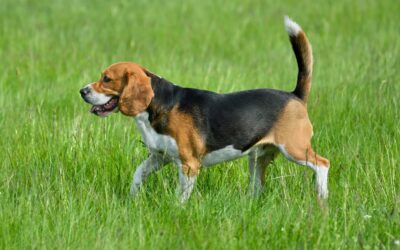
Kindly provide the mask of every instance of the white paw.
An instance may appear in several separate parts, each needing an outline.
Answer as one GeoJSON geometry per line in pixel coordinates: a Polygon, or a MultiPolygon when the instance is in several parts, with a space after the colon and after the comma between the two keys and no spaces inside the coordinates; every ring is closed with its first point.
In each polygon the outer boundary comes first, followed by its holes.
{"type": "Polygon", "coordinates": [[[254,183],[250,183],[249,187],[248,188],[248,192],[252,197],[256,198],[260,196],[263,192],[264,189],[262,185],[260,184],[254,183]]]}
{"type": "Polygon", "coordinates": [[[328,193],[329,193],[327,189],[323,188],[324,189],[319,189],[318,187],[317,191],[319,200],[320,199],[327,199],[328,197],[328,193]]]}
{"type": "Polygon", "coordinates": [[[188,197],[181,196],[180,201],[181,204],[183,204],[187,202],[188,201],[188,197]]]}
{"type": "Polygon", "coordinates": [[[140,186],[134,183],[133,183],[130,189],[130,194],[132,197],[136,197],[139,191],[139,188],[140,186]]]}

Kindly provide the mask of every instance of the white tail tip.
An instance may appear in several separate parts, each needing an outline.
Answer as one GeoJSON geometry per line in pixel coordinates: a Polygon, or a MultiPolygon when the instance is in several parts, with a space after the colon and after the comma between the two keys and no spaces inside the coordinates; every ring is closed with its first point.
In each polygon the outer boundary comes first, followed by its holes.
{"type": "Polygon", "coordinates": [[[286,30],[290,37],[291,36],[296,36],[302,31],[301,27],[297,23],[293,21],[287,16],[284,17],[285,26],[286,30]]]}

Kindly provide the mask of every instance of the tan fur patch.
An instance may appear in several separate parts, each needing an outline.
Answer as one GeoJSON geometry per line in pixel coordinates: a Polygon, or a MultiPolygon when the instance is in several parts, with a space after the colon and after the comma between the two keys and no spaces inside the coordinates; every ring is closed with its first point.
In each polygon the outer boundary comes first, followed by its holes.
{"type": "Polygon", "coordinates": [[[96,82],[91,85],[92,87],[97,93],[101,93],[109,95],[119,96],[119,94],[118,92],[108,88],[104,87],[104,85],[100,82],[96,82]]]}
{"type": "Polygon", "coordinates": [[[199,174],[201,158],[205,154],[206,150],[205,144],[203,139],[199,133],[198,129],[195,127],[193,119],[190,115],[179,111],[178,107],[174,107],[171,111],[169,117],[168,129],[168,133],[176,140],[180,157],[182,163],[183,173],[189,176],[195,176],[199,174]]]}
{"type": "Polygon", "coordinates": [[[307,110],[305,104],[297,100],[294,99],[289,101],[279,116],[277,121],[271,131],[260,140],[256,145],[263,144],[284,145],[285,149],[293,159],[301,161],[307,161],[319,166],[329,166],[329,161],[326,159],[316,154],[311,147],[311,138],[313,134],[313,128],[308,116],[307,110]]]}

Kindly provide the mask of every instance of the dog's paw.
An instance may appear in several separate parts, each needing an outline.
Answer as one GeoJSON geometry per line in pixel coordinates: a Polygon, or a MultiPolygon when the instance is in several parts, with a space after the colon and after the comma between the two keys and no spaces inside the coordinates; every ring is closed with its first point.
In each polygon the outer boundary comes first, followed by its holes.
{"type": "Polygon", "coordinates": [[[134,198],[135,197],[138,195],[139,191],[139,186],[135,184],[132,184],[131,188],[130,189],[130,196],[134,198]]]}

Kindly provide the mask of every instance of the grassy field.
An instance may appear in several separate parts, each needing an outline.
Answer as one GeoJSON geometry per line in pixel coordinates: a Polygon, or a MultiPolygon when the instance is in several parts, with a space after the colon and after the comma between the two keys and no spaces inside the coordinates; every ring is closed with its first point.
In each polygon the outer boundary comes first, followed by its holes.
{"type": "Polygon", "coordinates": [[[400,39],[400,1],[285,1],[169,1],[79,1],[38,1],[2,0],[0,11],[0,249],[279,249],[283,248],[296,249],[400,249],[400,132],[398,124],[400,117],[400,39]],[[99,78],[101,69],[114,62],[127,60],[137,62],[177,84],[223,92],[265,87],[292,90],[296,83],[297,65],[282,23],[285,13],[301,24],[313,45],[315,61],[314,77],[309,109],[315,132],[313,142],[315,149],[331,161],[329,185],[330,197],[324,210],[317,204],[312,171],[279,158],[269,167],[265,191],[260,198],[254,199],[247,194],[248,178],[247,159],[221,164],[202,172],[189,203],[180,205],[175,193],[178,182],[177,169],[171,165],[151,177],[138,197],[133,199],[128,196],[132,175],[136,167],[148,154],[131,118],[118,114],[102,119],[90,114],[88,105],[81,100],[78,91],[84,85],[99,78]]]}

